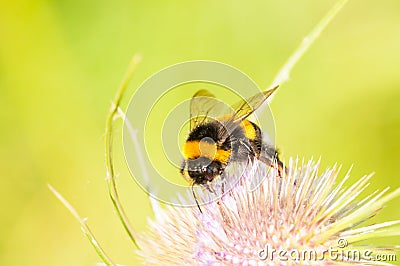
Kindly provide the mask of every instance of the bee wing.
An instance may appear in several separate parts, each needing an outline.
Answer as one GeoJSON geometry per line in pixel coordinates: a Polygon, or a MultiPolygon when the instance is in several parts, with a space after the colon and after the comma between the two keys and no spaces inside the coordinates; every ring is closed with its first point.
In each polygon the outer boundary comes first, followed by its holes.
{"type": "Polygon", "coordinates": [[[246,100],[243,100],[234,105],[233,106],[230,111],[231,114],[230,119],[224,120],[225,129],[228,133],[230,135],[240,123],[253,113],[256,110],[277,90],[278,86],[277,86],[272,89],[259,93],[251,97],[246,100]]]}
{"type": "MultiPolygon", "coordinates": [[[[200,90],[192,97],[190,104],[190,130],[192,130],[199,125],[210,120],[218,118],[218,116],[224,115],[223,121],[226,131],[231,132],[238,126],[239,126],[241,121],[245,120],[249,116],[267,100],[269,96],[273,94],[278,87],[277,85],[273,89],[258,93],[246,100],[243,100],[229,108],[221,102],[217,100],[213,94],[206,90],[200,90]]],[[[226,132],[220,132],[226,135],[226,132]]]]}
{"type": "Polygon", "coordinates": [[[246,100],[240,102],[233,106],[234,113],[233,115],[233,119],[238,122],[240,122],[244,120],[249,116],[263,104],[268,98],[270,96],[278,89],[278,85],[272,89],[262,92],[259,93],[251,97],[246,100]]]}
{"type": "Polygon", "coordinates": [[[212,116],[215,111],[218,110],[220,106],[220,102],[216,99],[214,95],[208,91],[203,89],[195,93],[191,100],[190,105],[190,130],[192,130],[198,126],[198,125],[208,121],[212,116]]]}

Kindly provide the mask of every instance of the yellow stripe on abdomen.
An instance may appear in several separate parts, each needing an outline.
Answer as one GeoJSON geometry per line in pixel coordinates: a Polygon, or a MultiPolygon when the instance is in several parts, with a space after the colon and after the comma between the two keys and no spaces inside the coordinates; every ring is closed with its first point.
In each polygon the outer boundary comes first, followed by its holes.
{"type": "Polygon", "coordinates": [[[188,141],[184,144],[183,148],[183,152],[184,156],[188,159],[194,159],[198,158],[202,156],[207,158],[211,160],[215,160],[220,162],[222,163],[226,163],[230,160],[229,159],[231,152],[231,150],[225,150],[217,148],[217,146],[213,143],[206,142],[204,141],[195,140],[191,141],[188,141]]]}
{"type": "MultiPolygon", "coordinates": [[[[249,139],[253,140],[256,139],[257,136],[256,131],[253,124],[248,120],[243,120],[240,124],[240,126],[244,132],[245,136],[249,139]]],[[[220,117],[219,116],[218,120],[223,122],[232,120],[232,116],[230,115],[225,115],[220,117]]]]}
{"type": "Polygon", "coordinates": [[[240,125],[241,127],[244,131],[245,135],[248,139],[252,140],[256,139],[256,131],[253,124],[249,121],[247,120],[243,120],[240,125]]]}

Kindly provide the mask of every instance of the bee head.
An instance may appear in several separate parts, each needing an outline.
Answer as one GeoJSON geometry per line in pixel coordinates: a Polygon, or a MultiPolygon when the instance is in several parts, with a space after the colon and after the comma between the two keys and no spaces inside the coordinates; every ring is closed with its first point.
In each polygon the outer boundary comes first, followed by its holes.
{"type": "Polygon", "coordinates": [[[193,179],[196,184],[206,184],[206,183],[211,181],[218,175],[222,174],[223,170],[223,166],[221,162],[215,161],[210,160],[209,158],[203,156],[196,159],[191,160],[189,159],[187,163],[189,176],[193,179]]]}

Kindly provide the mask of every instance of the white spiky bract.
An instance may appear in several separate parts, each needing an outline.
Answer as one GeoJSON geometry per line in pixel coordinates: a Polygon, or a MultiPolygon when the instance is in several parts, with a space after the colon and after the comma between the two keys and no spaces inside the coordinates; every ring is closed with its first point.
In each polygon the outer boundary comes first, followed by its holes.
{"type": "Polygon", "coordinates": [[[298,160],[290,160],[286,173],[280,178],[275,170],[262,164],[255,164],[252,169],[244,172],[238,171],[240,175],[239,182],[219,200],[203,205],[201,213],[197,207],[182,207],[170,206],[158,212],[155,220],[149,220],[149,232],[141,235],[137,242],[141,248],[138,253],[147,265],[288,265],[297,264],[314,265],[353,264],[365,265],[371,262],[369,257],[380,251],[371,247],[357,246],[357,242],[374,238],[381,235],[387,236],[399,234],[400,221],[396,221],[355,228],[360,224],[375,215],[385,203],[400,194],[399,189],[391,193],[376,192],[361,200],[357,197],[368,185],[369,175],[361,178],[347,189],[343,188],[349,174],[339,184],[335,185],[339,170],[336,166],[319,174],[319,162],[310,161],[306,164],[298,165],[298,160]],[[307,258],[299,255],[312,250],[316,256],[307,258]],[[255,180],[259,182],[259,186],[253,190],[249,189],[255,180]],[[337,256],[322,251],[338,250],[337,256]],[[362,257],[351,255],[358,250],[362,257]],[[288,253],[277,253],[283,250],[288,253]],[[269,254],[273,250],[277,251],[273,254],[269,254]],[[295,249],[300,253],[292,253],[295,249]]]}

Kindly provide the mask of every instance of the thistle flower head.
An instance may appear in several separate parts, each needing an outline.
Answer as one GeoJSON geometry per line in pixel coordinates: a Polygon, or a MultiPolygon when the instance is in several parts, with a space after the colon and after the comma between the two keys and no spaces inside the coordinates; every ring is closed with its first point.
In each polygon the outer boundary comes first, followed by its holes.
{"type": "MultiPolygon", "coordinates": [[[[334,187],[339,170],[336,166],[319,174],[319,163],[311,162],[299,165],[297,160],[290,160],[287,173],[281,178],[275,170],[261,163],[256,163],[245,171],[233,171],[227,179],[239,179],[232,189],[217,201],[202,206],[202,214],[196,206],[189,208],[169,206],[165,209],[158,211],[155,220],[149,220],[149,233],[143,234],[138,238],[138,243],[141,248],[138,252],[146,264],[155,265],[290,265],[306,261],[306,264],[324,265],[342,264],[347,263],[364,265],[370,261],[366,256],[379,251],[370,247],[357,246],[357,242],[370,239],[380,234],[389,235],[398,234],[398,221],[363,227],[355,229],[356,226],[375,215],[385,202],[399,194],[399,190],[386,195],[377,192],[360,201],[355,198],[368,186],[369,176],[364,176],[346,190],[344,184],[349,175],[347,174],[343,181],[334,187]],[[328,251],[336,249],[340,254],[334,258],[328,251]],[[360,256],[354,256],[346,251],[359,251],[360,256]],[[251,188],[254,182],[260,185],[253,190],[251,188]],[[240,174],[240,178],[233,176],[240,174]]],[[[207,197],[206,192],[199,197],[207,197]]]]}

